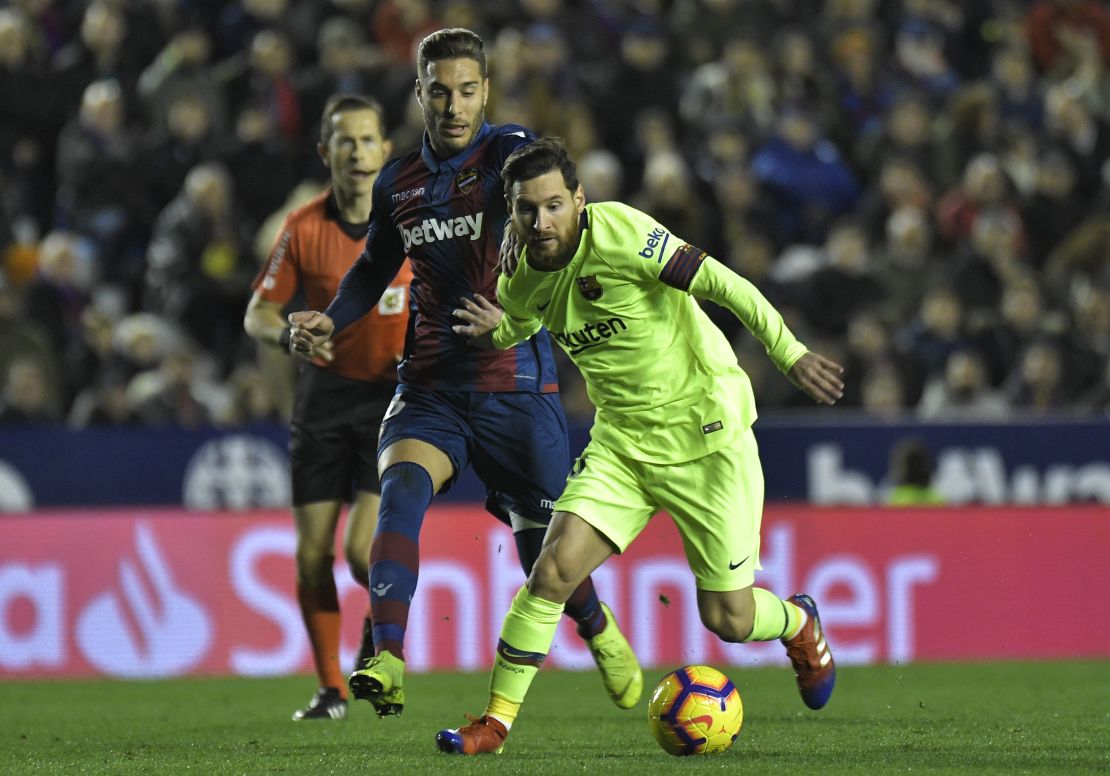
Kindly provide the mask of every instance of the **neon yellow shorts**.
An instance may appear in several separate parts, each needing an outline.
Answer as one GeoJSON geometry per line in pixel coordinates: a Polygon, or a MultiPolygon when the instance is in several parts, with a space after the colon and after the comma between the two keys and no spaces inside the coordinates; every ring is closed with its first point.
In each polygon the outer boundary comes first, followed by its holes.
{"type": "Polygon", "coordinates": [[[592,440],[575,463],[561,497],[555,502],[554,510],[574,513],[598,530],[623,552],[661,508],[670,514],[682,538],[685,554],[699,589],[714,592],[738,590],[752,585],[759,565],[760,529],[764,495],[764,482],[755,439],[750,427],[739,434],[730,445],[707,456],[677,464],[652,464],[631,460],[592,440]]]}

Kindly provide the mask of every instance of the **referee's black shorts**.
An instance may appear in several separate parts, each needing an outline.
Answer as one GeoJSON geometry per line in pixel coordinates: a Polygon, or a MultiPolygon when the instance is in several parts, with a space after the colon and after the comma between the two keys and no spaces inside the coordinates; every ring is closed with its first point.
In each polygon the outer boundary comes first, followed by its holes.
{"type": "Polygon", "coordinates": [[[297,378],[290,439],[293,506],[323,501],[350,501],[356,491],[381,492],[376,463],[378,440],[382,420],[397,385],[392,382],[365,382],[344,377],[305,363],[297,378]]]}

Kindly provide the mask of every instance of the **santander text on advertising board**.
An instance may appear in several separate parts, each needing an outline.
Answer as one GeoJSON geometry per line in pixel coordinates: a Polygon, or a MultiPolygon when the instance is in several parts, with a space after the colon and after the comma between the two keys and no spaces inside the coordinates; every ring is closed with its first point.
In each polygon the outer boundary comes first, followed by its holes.
{"type": "MultiPolygon", "coordinates": [[[[294,532],[285,511],[238,513],[127,510],[111,512],[60,512],[0,518],[0,677],[107,675],[124,677],[180,675],[194,673],[262,675],[309,671],[311,663],[293,591],[294,532]]],[[[935,660],[1110,656],[1110,618],[1091,611],[1081,591],[1110,588],[1110,515],[1100,508],[891,510],[769,507],[764,523],[760,584],[783,595],[805,590],[819,600],[824,622],[841,664],[935,660]]],[[[522,581],[510,532],[476,507],[433,508],[424,526],[420,586],[411,614],[405,654],[411,669],[485,669],[509,602],[522,581]]],[[[706,632],[698,620],[693,582],[670,520],[659,515],[625,555],[606,563],[594,577],[604,598],[612,604],[643,663],[654,667],[686,663],[783,664],[779,644],[725,645],[706,632]]],[[[342,662],[352,664],[366,595],[339,566],[335,572],[346,617],[342,662]]],[[[548,663],[559,668],[590,668],[593,661],[569,624],[563,623],[548,663]]]]}

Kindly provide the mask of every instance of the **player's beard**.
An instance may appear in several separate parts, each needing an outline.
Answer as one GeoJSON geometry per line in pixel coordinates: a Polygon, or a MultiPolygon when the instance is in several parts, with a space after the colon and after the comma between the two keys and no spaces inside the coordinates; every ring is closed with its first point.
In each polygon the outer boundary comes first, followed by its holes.
{"type": "Polygon", "coordinates": [[[568,266],[577,248],[577,235],[573,231],[571,235],[554,235],[554,244],[546,241],[538,243],[533,239],[528,241],[528,262],[533,268],[543,271],[556,271],[568,266]]]}

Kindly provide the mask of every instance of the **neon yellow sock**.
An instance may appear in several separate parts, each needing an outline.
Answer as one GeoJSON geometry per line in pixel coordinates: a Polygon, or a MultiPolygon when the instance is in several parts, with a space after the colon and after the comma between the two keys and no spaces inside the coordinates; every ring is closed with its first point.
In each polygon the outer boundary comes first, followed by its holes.
{"type": "Polygon", "coordinates": [[[497,719],[505,725],[506,730],[510,729],[517,716],[521,704],[516,702],[511,701],[499,695],[491,694],[491,698],[485,712],[486,715],[497,719]]]}
{"type": "Polygon", "coordinates": [[[753,586],[752,591],[755,602],[755,611],[753,629],[743,642],[769,641],[792,637],[801,628],[805,616],[802,610],[791,602],[779,598],[769,591],[753,586]]]}
{"type": "Polygon", "coordinates": [[[491,706],[495,703],[494,698],[499,697],[511,703],[521,704],[538,669],[547,656],[565,605],[542,599],[529,593],[526,587],[522,587],[513,599],[511,607],[504,620],[490,682],[491,706]]]}

